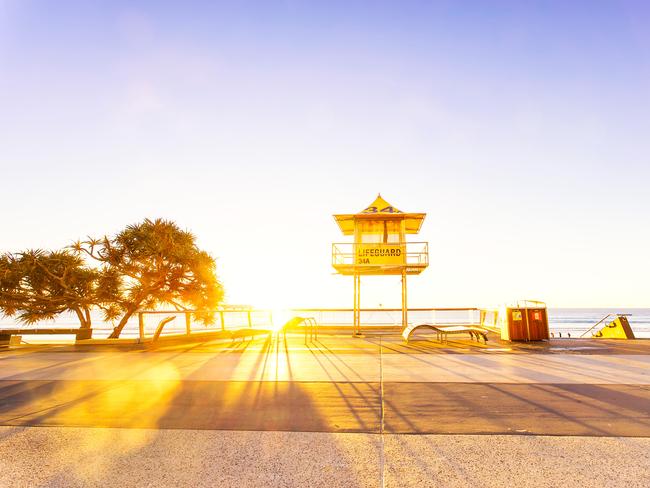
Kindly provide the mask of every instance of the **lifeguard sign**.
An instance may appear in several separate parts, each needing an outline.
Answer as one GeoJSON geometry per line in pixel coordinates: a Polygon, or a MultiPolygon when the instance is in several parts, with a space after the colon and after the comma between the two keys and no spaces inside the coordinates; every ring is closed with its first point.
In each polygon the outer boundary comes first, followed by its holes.
{"type": "Polygon", "coordinates": [[[374,202],[359,213],[333,215],[344,236],[354,235],[354,243],[333,243],[332,248],[332,265],[341,274],[354,276],[354,335],[360,334],[360,275],[402,275],[402,326],[407,327],[407,297],[406,276],[410,274],[420,274],[428,265],[428,244],[424,242],[406,242],[405,234],[418,234],[426,214],[422,213],[404,213],[391,205],[379,195],[374,202]]]}

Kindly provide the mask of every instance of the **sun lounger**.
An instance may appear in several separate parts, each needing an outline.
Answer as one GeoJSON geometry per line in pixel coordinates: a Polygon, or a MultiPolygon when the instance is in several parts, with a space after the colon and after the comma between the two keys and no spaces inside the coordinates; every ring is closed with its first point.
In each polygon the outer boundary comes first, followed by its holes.
{"type": "Polygon", "coordinates": [[[258,335],[267,335],[272,333],[271,329],[244,328],[243,328],[232,330],[231,335],[232,340],[239,339],[243,342],[250,336],[250,340],[252,340],[258,335]]]}
{"type": "Polygon", "coordinates": [[[449,334],[469,334],[472,339],[476,339],[479,343],[481,338],[487,344],[487,332],[483,329],[479,327],[468,325],[440,325],[424,323],[422,324],[414,324],[407,327],[403,330],[402,335],[405,341],[408,342],[412,334],[418,329],[430,329],[436,332],[437,338],[440,342],[447,342],[449,334]]]}

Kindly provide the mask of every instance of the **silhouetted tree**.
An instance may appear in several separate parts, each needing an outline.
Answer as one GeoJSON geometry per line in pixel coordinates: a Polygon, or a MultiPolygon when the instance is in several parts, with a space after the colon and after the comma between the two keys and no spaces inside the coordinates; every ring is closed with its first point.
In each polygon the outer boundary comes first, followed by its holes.
{"type": "MultiPolygon", "coordinates": [[[[50,320],[64,312],[74,312],[78,318],[82,328],[91,328],[90,310],[98,304],[97,287],[101,273],[85,266],[84,259],[65,250],[59,251],[30,250],[25,252],[3,254],[0,258],[0,310],[7,316],[12,317],[16,316],[18,321],[27,324],[31,324],[44,320],[50,320]]],[[[109,306],[105,311],[111,311],[109,306]]]]}
{"type": "Polygon", "coordinates": [[[152,220],[147,219],[140,223],[128,226],[115,236],[76,242],[72,247],[78,255],[84,254],[98,263],[101,282],[101,299],[111,302],[115,309],[119,309],[121,317],[110,338],[118,338],[131,316],[142,308],[152,309],[162,305],[170,305],[179,310],[194,309],[198,318],[207,323],[215,319],[208,310],[214,310],[223,298],[223,288],[215,273],[215,261],[210,255],[197,247],[193,234],[182,230],[173,222],[160,219],[152,220]]]}

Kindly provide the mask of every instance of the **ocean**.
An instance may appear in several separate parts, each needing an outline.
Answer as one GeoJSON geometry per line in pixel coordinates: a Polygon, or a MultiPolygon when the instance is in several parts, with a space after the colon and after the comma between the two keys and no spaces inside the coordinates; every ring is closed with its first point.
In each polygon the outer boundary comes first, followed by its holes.
{"type": "MultiPolygon", "coordinates": [[[[637,338],[650,338],[650,308],[548,308],[549,331],[558,337],[560,333],[566,338],[568,333],[572,337],[577,337],[586,332],[594,325],[609,314],[628,314],[628,319],[637,338]]],[[[464,323],[476,323],[480,321],[478,311],[411,311],[408,317],[409,323],[417,323],[421,322],[445,324],[464,323]]],[[[401,313],[397,311],[374,311],[361,313],[361,322],[370,325],[399,325],[401,321],[401,313]]],[[[319,323],[352,323],[352,312],[317,312],[313,314],[319,323]]],[[[602,325],[610,321],[606,320],[602,325]]],[[[589,333],[584,337],[590,337],[589,333]]],[[[594,331],[598,330],[598,326],[594,331]]]]}
{"type": "MultiPolygon", "coordinates": [[[[561,332],[562,337],[579,337],[609,313],[629,314],[628,319],[637,338],[650,338],[650,308],[548,308],[550,332],[557,338],[561,332]]],[[[298,311],[292,312],[288,311],[278,312],[272,317],[269,311],[252,311],[251,322],[253,326],[268,327],[272,318],[275,323],[281,323],[294,315],[313,316],[319,324],[348,325],[352,323],[352,311],[298,311]]],[[[409,322],[413,323],[424,322],[445,324],[462,323],[477,323],[479,320],[477,311],[410,311],[409,322]]],[[[392,326],[401,324],[401,315],[399,311],[387,310],[363,312],[361,316],[362,324],[378,326],[392,326]]],[[[248,326],[248,312],[229,311],[225,313],[224,328],[233,329],[248,326]]],[[[93,338],[106,338],[112,329],[112,324],[102,322],[100,314],[93,314],[93,338]]],[[[30,327],[79,327],[73,315],[61,315],[54,321],[41,323],[30,327]]],[[[185,331],[185,322],[181,314],[176,314],[178,318],[165,328],[165,333],[180,333],[185,331]]],[[[152,335],[158,322],[165,315],[145,315],[145,332],[152,335]]],[[[122,337],[137,337],[138,333],[137,317],[132,317],[123,332],[122,337]]],[[[60,340],[67,337],[59,336],[23,336],[27,342],[38,342],[55,339],[60,340]]],[[[29,327],[18,324],[12,318],[0,317],[0,327],[29,327]]],[[[218,316],[217,323],[207,327],[195,323],[192,328],[197,331],[222,328],[218,316]]]]}

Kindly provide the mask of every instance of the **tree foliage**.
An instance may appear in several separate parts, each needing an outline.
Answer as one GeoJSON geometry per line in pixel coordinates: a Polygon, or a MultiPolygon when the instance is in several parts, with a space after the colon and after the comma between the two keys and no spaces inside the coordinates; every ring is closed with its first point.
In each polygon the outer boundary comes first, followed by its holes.
{"type": "Polygon", "coordinates": [[[120,312],[121,318],[110,337],[117,338],[133,314],[141,308],[151,309],[163,305],[173,306],[177,310],[196,309],[198,318],[207,323],[214,319],[210,313],[223,298],[223,288],[216,276],[214,258],[197,247],[194,235],[181,229],[173,222],[161,219],[151,220],[147,219],[140,223],[128,226],[115,236],[76,242],[72,247],[77,256],[86,256],[98,264],[99,300],[112,303],[111,315],[120,312]]]}
{"type": "Polygon", "coordinates": [[[100,273],[85,266],[83,259],[66,250],[56,251],[32,250],[14,254],[8,253],[0,256],[0,311],[7,316],[16,317],[19,322],[29,324],[52,319],[62,312],[74,312],[78,318],[82,328],[91,328],[91,307],[101,305],[97,298],[97,286],[100,273]]]}
{"type": "Polygon", "coordinates": [[[195,238],[190,232],[182,230],[173,222],[159,219],[148,220],[129,226],[114,236],[77,242],[67,249],[56,251],[33,250],[0,255],[0,312],[26,324],[53,319],[62,312],[74,312],[78,318],[82,328],[91,328],[91,310],[100,308],[106,321],[119,321],[110,337],[117,338],[131,317],[141,308],[152,309],[162,306],[170,306],[178,310],[195,310],[194,316],[205,323],[214,321],[212,312],[223,299],[223,288],[216,276],[214,258],[197,247],[195,238]]]}

